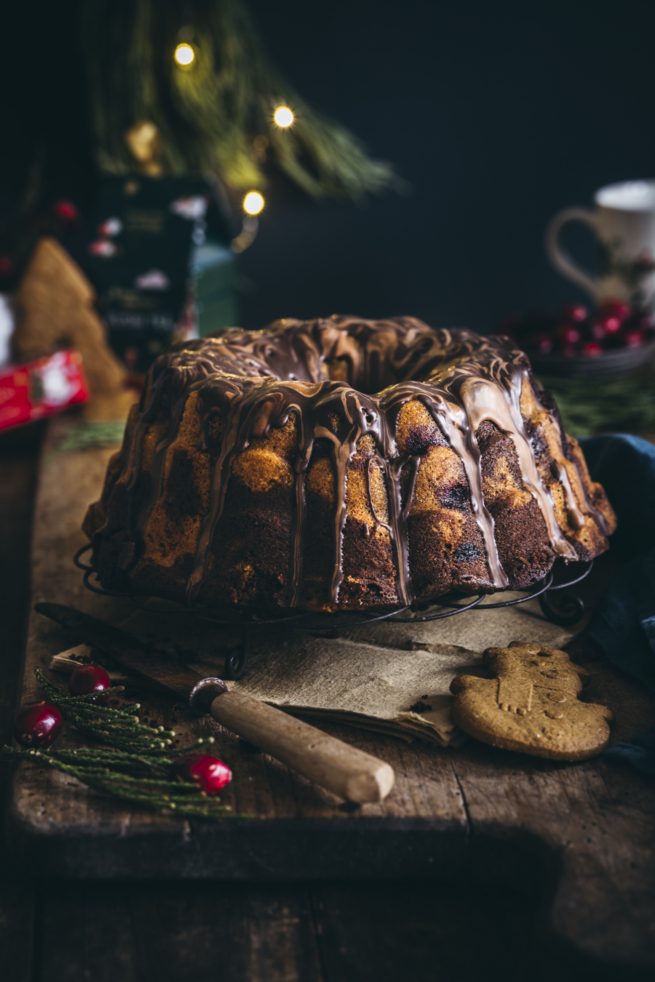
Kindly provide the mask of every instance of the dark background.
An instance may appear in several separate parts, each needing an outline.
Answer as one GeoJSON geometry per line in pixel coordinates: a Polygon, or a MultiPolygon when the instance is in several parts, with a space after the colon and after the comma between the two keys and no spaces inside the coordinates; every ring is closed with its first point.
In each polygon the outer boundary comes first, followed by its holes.
{"type": "MultiPolygon", "coordinates": [[[[579,3],[398,2],[250,0],[276,62],[307,100],[353,129],[375,156],[392,161],[409,186],[405,194],[389,193],[360,204],[339,203],[313,204],[274,178],[258,242],[241,260],[243,322],[253,327],[281,315],[311,315],[343,310],[369,316],[410,312],[436,324],[457,323],[487,329],[512,310],[548,309],[582,295],[550,268],[543,249],[543,229],[550,216],[564,205],[590,203],[593,191],[605,182],[655,175],[655,85],[652,73],[655,6],[652,2],[579,3]]],[[[86,160],[86,136],[81,121],[84,93],[70,35],[72,3],[14,9],[15,25],[4,29],[4,127],[1,204],[8,206],[16,179],[24,175],[35,133],[46,128],[57,146],[60,176],[73,192],[86,160]],[[54,72],[65,78],[67,98],[52,106],[47,92],[54,72]]],[[[573,248],[591,254],[584,232],[571,233],[573,248]]]]}

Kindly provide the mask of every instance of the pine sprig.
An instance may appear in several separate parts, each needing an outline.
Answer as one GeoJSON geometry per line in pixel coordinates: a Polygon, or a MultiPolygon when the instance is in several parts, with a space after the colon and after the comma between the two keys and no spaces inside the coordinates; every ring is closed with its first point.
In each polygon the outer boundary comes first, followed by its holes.
{"type": "MultiPolygon", "coordinates": [[[[0,746],[0,762],[24,760],[45,768],[53,768],[76,779],[100,794],[155,810],[171,811],[183,816],[215,819],[224,816],[232,810],[213,796],[206,795],[195,782],[182,779],[176,772],[181,761],[189,754],[214,743],[214,737],[199,738],[187,747],[173,749],[175,731],[143,720],[139,715],[141,704],[127,701],[118,707],[98,703],[97,694],[73,695],[51,682],[40,669],[35,669],[35,675],[47,699],[58,707],[65,721],[84,734],[104,745],[56,749],[44,749],[0,746]]],[[[104,697],[122,694],[122,686],[103,692],[104,697]]]]}
{"type": "Polygon", "coordinates": [[[54,750],[45,750],[3,747],[0,750],[0,761],[25,760],[45,768],[53,768],[78,780],[101,794],[156,810],[169,810],[188,817],[219,818],[230,812],[230,808],[214,798],[201,793],[197,784],[170,776],[181,753],[166,759],[156,755],[153,761],[147,756],[115,750],[105,752],[89,748],[54,750]],[[153,771],[160,775],[152,778],[153,771]]]}
{"type": "MultiPolygon", "coordinates": [[[[140,703],[127,703],[120,707],[104,705],[98,702],[97,695],[92,693],[78,696],[74,696],[52,683],[38,667],[35,674],[47,698],[58,706],[65,720],[81,731],[101,742],[130,751],[164,752],[173,745],[175,732],[160,725],[154,726],[142,720],[138,714],[141,708],[140,703]]],[[[122,687],[107,690],[106,697],[122,694],[122,687]]]]}

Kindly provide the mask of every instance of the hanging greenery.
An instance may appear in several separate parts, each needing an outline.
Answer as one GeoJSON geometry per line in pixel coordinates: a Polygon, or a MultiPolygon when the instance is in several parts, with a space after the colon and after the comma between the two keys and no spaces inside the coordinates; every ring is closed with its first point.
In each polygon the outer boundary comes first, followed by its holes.
{"type": "Polygon", "coordinates": [[[158,158],[164,173],[190,173],[217,174],[231,188],[242,189],[264,185],[267,164],[274,164],[307,193],[315,197],[342,196],[356,198],[365,193],[378,191],[394,181],[390,165],[370,160],[360,143],[347,130],[308,107],[274,67],[242,0],[194,0],[190,4],[162,3],[152,0],[87,0],[81,5],[81,45],[86,64],[91,120],[98,163],[105,172],[123,173],[135,167],[124,134],[139,121],[153,122],[159,135],[158,158]],[[274,124],[275,105],[292,108],[281,125],[274,124]]]}

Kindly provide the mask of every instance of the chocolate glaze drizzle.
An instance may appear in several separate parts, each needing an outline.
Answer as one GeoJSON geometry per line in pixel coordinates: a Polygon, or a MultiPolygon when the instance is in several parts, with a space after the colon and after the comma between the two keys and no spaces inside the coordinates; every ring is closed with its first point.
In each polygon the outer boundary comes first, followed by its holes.
{"type": "MultiPolygon", "coordinates": [[[[326,441],[331,450],[335,490],[333,567],[330,588],[330,603],[337,604],[343,580],[343,533],[346,516],[348,469],[363,437],[371,437],[376,453],[365,463],[370,511],[389,536],[394,553],[398,602],[406,606],[414,601],[408,554],[408,524],[421,457],[399,451],[395,429],[402,406],[415,399],[423,404],[462,463],[469,489],[471,507],[483,540],[491,584],[500,590],[510,585],[498,553],[493,516],[485,505],[478,428],[487,419],[513,441],[525,486],[540,508],[554,554],[569,560],[577,559],[577,551],[561,530],[548,484],[540,476],[519,404],[522,386],[530,374],[528,358],[505,337],[481,337],[467,330],[434,330],[412,317],[373,322],[338,316],[312,321],[282,320],[263,331],[228,330],[216,337],[190,342],[159,358],[149,373],[133,427],[128,429],[124,450],[127,487],[133,492],[141,473],[145,429],[155,421],[161,422],[163,434],[154,448],[148,495],[130,495],[129,532],[136,554],[125,557],[126,568],[137,562],[143,527],[161,492],[167,453],[176,437],[189,396],[196,392],[203,430],[203,448],[213,461],[209,505],[203,518],[192,569],[187,582],[187,599],[194,602],[212,566],[235,458],[256,440],[295,418],[298,448],[293,461],[294,506],[289,606],[302,606],[303,545],[306,511],[306,477],[317,441],[326,441]],[[377,515],[371,490],[371,467],[380,468],[387,490],[388,517],[377,515]]],[[[579,530],[589,514],[599,523],[603,516],[589,504],[581,481],[576,481],[577,495],[565,467],[554,462],[553,478],[563,488],[571,527],[579,530]]]]}

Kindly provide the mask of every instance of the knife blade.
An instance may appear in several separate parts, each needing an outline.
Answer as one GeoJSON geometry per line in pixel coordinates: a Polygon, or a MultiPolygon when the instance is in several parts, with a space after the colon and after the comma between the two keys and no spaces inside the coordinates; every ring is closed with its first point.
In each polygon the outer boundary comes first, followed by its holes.
{"type": "Polygon", "coordinates": [[[395,781],[394,771],[388,763],[324,732],[244,692],[229,689],[223,679],[206,678],[186,666],[174,662],[140,639],[97,618],[69,606],[50,602],[40,602],[35,605],[36,611],[54,621],[100,651],[118,665],[159,688],[188,698],[192,709],[199,713],[209,713],[217,722],[334,794],[356,804],[381,801],[390,793],[395,781]]]}
{"type": "Polygon", "coordinates": [[[148,644],[135,636],[100,619],[69,606],[51,602],[37,602],[34,609],[55,622],[75,636],[79,642],[84,642],[96,648],[118,665],[144,680],[160,688],[186,697],[203,676],[184,665],[164,656],[157,652],[156,646],[148,644]]]}

